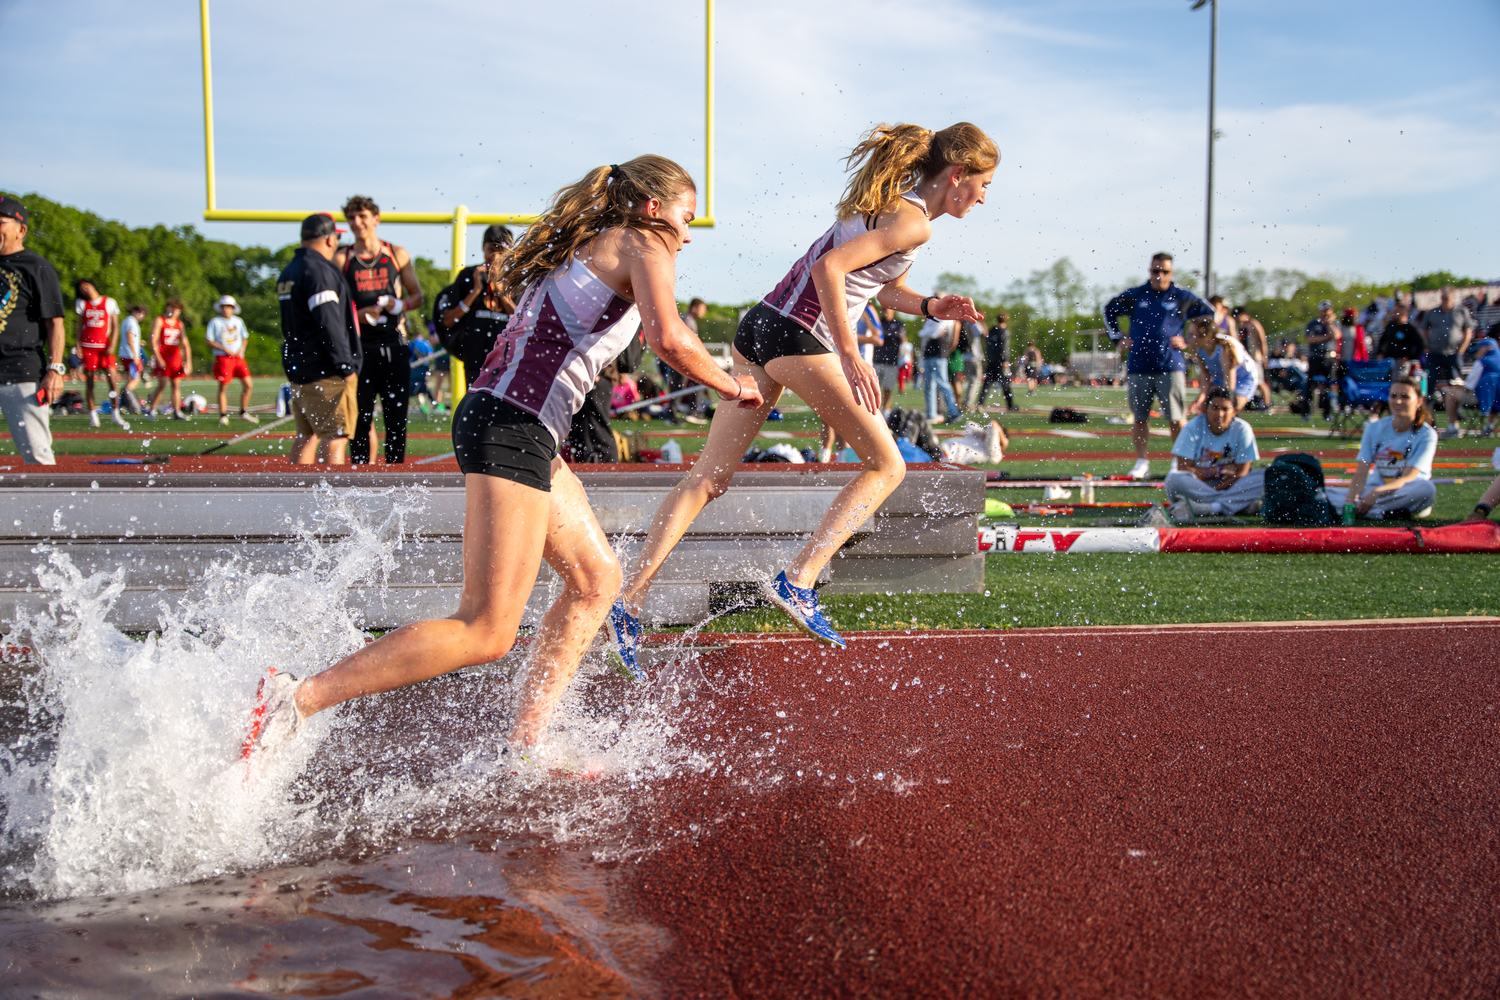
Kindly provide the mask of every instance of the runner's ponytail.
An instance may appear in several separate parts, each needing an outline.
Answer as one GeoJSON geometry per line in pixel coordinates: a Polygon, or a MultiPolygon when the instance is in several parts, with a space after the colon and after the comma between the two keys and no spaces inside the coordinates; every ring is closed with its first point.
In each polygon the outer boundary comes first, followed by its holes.
{"type": "Polygon", "coordinates": [[[961,122],[937,132],[910,123],[893,126],[882,123],[869,130],[845,160],[846,168],[856,170],[836,210],[840,219],[881,214],[904,192],[953,165],[960,165],[969,173],[983,173],[993,169],[999,162],[1000,154],[993,140],[978,127],[966,122],[961,122]]]}
{"type": "Polygon", "coordinates": [[[675,242],[678,233],[671,223],[642,214],[645,203],[653,197],[663,204],[673,202],[686,191],[697,190],[692,178],[680,165],[664,157],[648,154],[620,164],[600,166],[589,171],[581,181],[557,191],[549,208],[504,254],[500,262],[500,283],[505,291],[518,298],[524,288],[571,261],[578,248],[608,228],[623,227],[659,233],[675,242]]]}

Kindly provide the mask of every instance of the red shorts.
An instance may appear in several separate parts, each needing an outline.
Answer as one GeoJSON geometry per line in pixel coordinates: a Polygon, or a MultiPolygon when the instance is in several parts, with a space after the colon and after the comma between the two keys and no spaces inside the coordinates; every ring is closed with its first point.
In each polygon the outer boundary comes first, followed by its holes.
{"type": "Polygon", "coordinates": [[[249,369],[243,357],[226,355],[221,355],[214,358],[213,375],[216,381],[223,385],[237,378],[249,380],[250,376],[249,369]]]}
{"type": "Polygon", "coordinates": [[[113,371],[117,368],[117,361],[114,355],[107,353],[107,348],[82,346],[79,350],[83,361],[83,368],[85,372],[95,372],[100,370],[113,371]]]}
{"type": "Polygon", "coordinates": [[[173,379],[185,377],[185,370],[183,357],[180,347],[165,347],[161,355],[161,364],[154,366],[154,376],[173,379]]]}

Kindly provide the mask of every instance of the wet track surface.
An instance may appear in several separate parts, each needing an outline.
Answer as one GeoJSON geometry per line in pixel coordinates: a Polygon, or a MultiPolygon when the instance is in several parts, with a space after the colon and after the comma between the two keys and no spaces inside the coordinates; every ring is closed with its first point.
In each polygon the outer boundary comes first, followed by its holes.
{"type": "Polygon", "coordinates": [[[0,991],[9,996],[280,996],[1087,997],[1493,997],[1500,988],[1499,621],[861,634],[841,653],[798,639],[701,636],[704,689],[683,711],[679,739],[697,745],[707,765],[665,781],[629,810],[630,841],[651,846],[604,860],[586,842],[555,846],[467,830],[371,857],[350,857],[114,899],[11,905],[0,911],[0,991]]]}

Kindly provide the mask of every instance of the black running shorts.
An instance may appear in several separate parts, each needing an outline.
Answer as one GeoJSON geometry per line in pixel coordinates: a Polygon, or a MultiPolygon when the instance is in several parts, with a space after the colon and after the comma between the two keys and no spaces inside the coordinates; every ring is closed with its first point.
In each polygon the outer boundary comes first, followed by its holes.
{"type": "Polygon", "coordinates": [[[556,452],[556,444],[551,433],[537,417],[485,391],[473,391],[466,394],[458,406],[453,422],[452,441],[460,469],[464,474],[482,474],[510,480],[544,492],[550,492],[551,465],[556,452]]]}
{"type": "Polygon", "coordinates": [[[776,358],[791,356],[813,356],[833,353],[809,331],[794,321],[781,315],[763,303],[758,303],[746,313],[740,323],[732,346],[750,363],[762,367],[776,358]]]}

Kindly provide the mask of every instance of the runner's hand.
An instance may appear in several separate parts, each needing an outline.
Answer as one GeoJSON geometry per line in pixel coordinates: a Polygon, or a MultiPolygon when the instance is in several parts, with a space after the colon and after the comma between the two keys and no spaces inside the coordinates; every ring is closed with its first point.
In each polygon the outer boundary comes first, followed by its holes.
{"type": "Polygon", "coordinates": [[[1121,350],[1128,351],[1131,347],[1132,341],[1130,337],[1126,336],[1121,336],[1117,342],[1118,346],[1121,350]]]}
{"type": "Polygon", "coordinates": [[[1181,335],[1177,335],[1170,338],[1168,342],[1171,347],[1178,350],[1185,350],[1187,346],[1186,340],[1181,335]]]}
{"type": "Polygon", "coordinates": [[[727,402],[734,402],[738,407],[746,409],[755,409],[763,405],[764,399],[753,375],[738,375],[732,376],[739,386],[739,396],[733,396],[720,393],[722,399],[727,402]]]}
{"type": "Polygon", "coordinates": [[[843,371],[849,383],[857,404],[863,407],[873,414],[879,414],[880,395],[877,377],[873,367],[856,354],[840,357],[843,371]]]}
{"type": "Polygon", "coordinates": [[[981,322],[982,316],[974,306],[972,299],[954,294],[942,297],[928,310],[933,317],[944,320],[964,320],[974,322],[981,322]]]}

